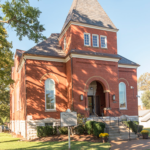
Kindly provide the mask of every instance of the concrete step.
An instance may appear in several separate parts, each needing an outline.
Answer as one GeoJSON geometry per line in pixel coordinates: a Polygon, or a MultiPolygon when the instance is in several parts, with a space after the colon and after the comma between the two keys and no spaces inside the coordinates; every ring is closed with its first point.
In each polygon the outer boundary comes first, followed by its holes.
{"type": "MultiPolygon", "coordinates": [[[[111,137],[122,136],[129,136],[129,133],[109,133],[110,138],[111,137]]],[[[135,136],[135,134],[134,133],[130,133],[130,136],[135,136]]]]}

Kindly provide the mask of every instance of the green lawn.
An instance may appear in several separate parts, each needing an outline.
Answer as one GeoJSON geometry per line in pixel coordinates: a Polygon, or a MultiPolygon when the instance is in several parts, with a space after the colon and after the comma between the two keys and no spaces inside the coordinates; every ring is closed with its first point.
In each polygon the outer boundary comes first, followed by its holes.
{"type": "Polygon", "coordinates": [[[150,135],[150,128],[144,128],[144,130],[148,130],[149,132],[149,137],[150,135]]]}
{"type": "MultiPolygon", "coordinates": [[[[11,138],[13,137],[9,134],[5,133],[0,133],[0,150],[7,150],[5,149],[14,150],[18,149],[21,150],[25,150],[29,149],[36,150],[38,149],[43,150],[67,150],[68,148],[68,142],[22,142],[18,140],[20,139],[15,138],[11,138]]],[[[71,142],[71,150],[109,150],[110,146],[110,144],[108,143],[102,144],[104,143],[100,143],[82,142],[71,142]]]]}

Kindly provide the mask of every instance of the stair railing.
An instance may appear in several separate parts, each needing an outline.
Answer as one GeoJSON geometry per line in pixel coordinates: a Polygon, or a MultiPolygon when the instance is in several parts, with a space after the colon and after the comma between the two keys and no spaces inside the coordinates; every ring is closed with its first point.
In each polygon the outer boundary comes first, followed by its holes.
{"type": "MultiPolygon", "coordinates": [[[[138,125],[136,124],[132,121],[134,125],[138,126],[137,128],[137,132],[134,134],[137,134],[139,138],[139,124],[138,125]]],[[[130,131],[131,129],[129,125],[129,140],[131,140],[130,135],[130,131]]],[[[121,114],[125,116],[119,109],[118,110],[121,114]]],[[[129,121],[131,121],[130,118],[129,121]]],[[[124,125],[124,124],[123,123],[123,125],[124,125]]]]}

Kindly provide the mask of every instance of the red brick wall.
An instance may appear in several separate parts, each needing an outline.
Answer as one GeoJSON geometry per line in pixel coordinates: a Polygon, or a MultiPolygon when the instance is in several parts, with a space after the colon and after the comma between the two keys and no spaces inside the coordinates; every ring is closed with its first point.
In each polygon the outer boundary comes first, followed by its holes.
{"type": "Polygon", "coordinates": [[[26,63],[26,75],[27,79],[26,83],[27,91],[27,115],[32,115],[33,119],[34,120],[38,120],[46,118],[54,118],[59,119],[60,117],[60,112],[65,111],[67,110],[68,106],[67,89],[66,70],[66,64],[64,63],[50,62],[31,60],[27,60],[26,63]],[[51,78],[55,81],[56,85],[56,89],[55,87],[56,93],[56,108],[57,112],[45,112],[45,81],[47,78],[51,78]],[[42,80],[43,75],[45,75],[43,79],[42,80]],[[49,73],[51,74],[46,74],[49,73]],[[41,79],[41,83],[40,81],[41,79]]]}
{"type": "Polygon", "coordinates": [[[72,49],[83,50],[88,51],[99,52],[104,53],[117,54],[117,36],[116,32],[105,31],[103,30],[89,28],[80,26],[72,25],[69,28],[60,40],[59,42],[63,49],[64,48],[63,41],[64,37],[66,37],[67,41],[67,48],[66,53],[72,49]],[[102,49],[100,45],[100,35],[108,36],[107,37],[107,49],[102,49]],[[91,46],[87,47],[88,46],[84,46],[84,33],[90,33],[91,37],[91,46]],[[94,48],[92,42],[92,34],[97,34],[99,37],[99,48],[94,48]]]}
{"type": "Polygon", "coordinates": [[[136,96],[137,96],[137,71],[136,69],[120,68],[119,69],[119,82],[124,82],[126,84],[127,92],[127,110],[122,110],[122,113],[127,114],[125,115],[136,116],[134,115],[138,116],[138,100],[136,96]],[[132,85],[134,88],[134,90],[132,89],[131,88],[132,85]]]}
{"type": "MultiPolygon", "coordinates": [[[[83,59],[73,58],[73,86],[74,96],[73,94],[74,102],[74,109],[79,111],[81,113],[85,113],[83,114],[88,115],[87,111],[84,110],[87,103],[87,93],[84,91],[86,83],[92,76],[94,78],[92,78],[91,82],[96,80],[97,81],[103,84],[101,81],[102,79],[106,81],[109,84],[110,94],[111,95],[109,101],[110,99],[110,107],[114,108],[118,108],[119,106],[119,98],[118,79],[118,63],[112,62],[101,61],[95,60],[87,60],[83,59]],[[116,99],[117,103],[113,103],[111,96],[114,94],[116,94],[116,99]],[[84,101],[80,101],[80,95],[83,94],[85,99],[84,101]],[[86,104],[85,103],[86,100],[86,104]]],[[[104,89],[105,91],[105,88],[104,89]]]]}

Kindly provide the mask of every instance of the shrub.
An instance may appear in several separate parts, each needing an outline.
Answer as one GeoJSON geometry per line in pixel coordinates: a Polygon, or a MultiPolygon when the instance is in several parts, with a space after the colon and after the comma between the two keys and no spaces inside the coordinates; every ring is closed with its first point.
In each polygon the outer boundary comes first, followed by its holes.
{"type": "Polygon", "coordinates": [[[93,124],[96,122],[94,121],[87,121],[85,124],[85,128],[87,132],[89,135],[93,134],[93,124]]]}
{"type": "Polygon", "coordinates": [[[61,135],[62,134],[68,134],[68,127],[59,127],[58,129],[61,135]]]}
{"type": "Polygon", "coordinates": [[[129,129],[129,126],[136,135],[138,129],[138,132],[141,132],[143,128],[144,127],[140,125],[138,126],[139,123],[136,121],[123,121],[123,125],[124,123],[129,129]]]}
{"type": "Polygon", "coordinates": [[[53,134],[56,135],[57,133],[57,127],[53,127],[53,134]]]}
{"type": "Polygon", "coordinates": [[[76,127],[75,126],[75,130],[80,134],[84,134],[85,132],[85,126],[84,125],[80,125],[76,127]]]}
{"type": "Polygon", "coordinates": [[[50,136],[54,134],[54,131],[53,126],[38,126],[37,129],[37,136],[39,137],[43,137],[50,136]]]}
{"type": "Polygon", "coordinates": [[[100,133],[104,133],[105,124],[100,122],[94,122],[93,125],[93,132],[94,136],[100,137],[99,136],[100,133]]]}

